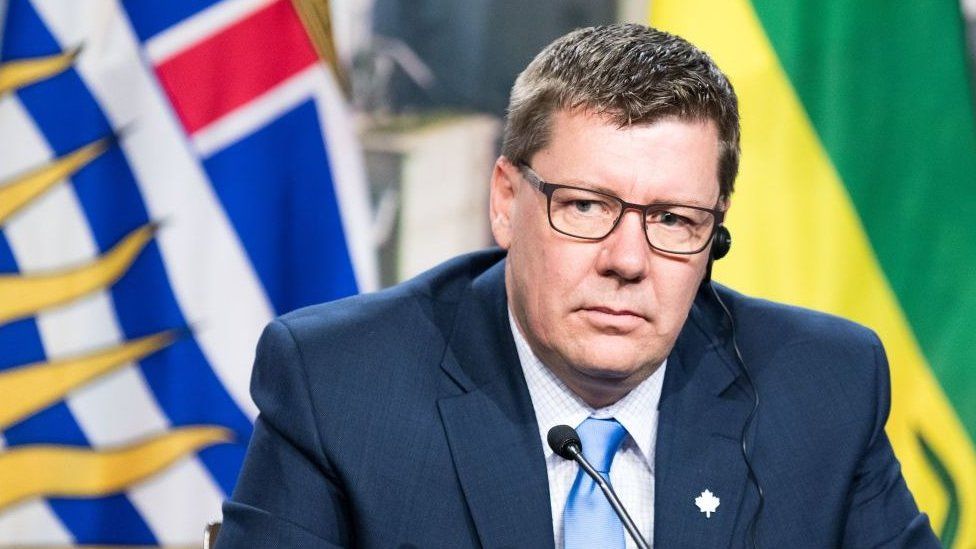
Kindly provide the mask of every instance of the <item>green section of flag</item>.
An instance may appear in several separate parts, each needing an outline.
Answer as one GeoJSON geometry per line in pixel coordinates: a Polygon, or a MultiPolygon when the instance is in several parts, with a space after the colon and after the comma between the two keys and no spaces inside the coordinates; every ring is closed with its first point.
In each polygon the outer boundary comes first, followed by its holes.
{"type": "Polygon", "coordinates": [[[957,0],[935,0],[928,2],[883,2],[879,0],[753,0],[755,10],[819,137],[850,194],[881,265],[937,378],[972,438],[976,440],[976,230],[976,117],[966,54],[963,18],[957,0]]]}

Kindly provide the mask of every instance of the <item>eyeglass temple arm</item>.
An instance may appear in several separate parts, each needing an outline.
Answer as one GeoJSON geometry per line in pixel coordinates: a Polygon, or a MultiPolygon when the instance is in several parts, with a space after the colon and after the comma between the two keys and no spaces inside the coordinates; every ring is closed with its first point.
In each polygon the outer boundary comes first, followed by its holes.
{"type": "Polygon", "coordinates": [[[541,179],[529,166],[523,163],[521,163],[517,166],[530,183],[540,191],[545,192],[546,182],[541,179]]]}

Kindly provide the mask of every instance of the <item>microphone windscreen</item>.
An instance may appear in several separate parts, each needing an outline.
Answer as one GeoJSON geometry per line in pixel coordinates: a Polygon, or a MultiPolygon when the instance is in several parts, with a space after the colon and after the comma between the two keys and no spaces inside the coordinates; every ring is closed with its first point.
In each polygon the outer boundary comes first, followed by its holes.
{"type": "Polygon", "coordinates": [[[581,452],[581,441],[578,434],[575,429],[567,425],[558,425],[551,428],[547,434],[547,442],[554,453],[565,459],[570,460],[574,460],[574,453],[569,450],[574,446],[577,452],[581,452]]]}

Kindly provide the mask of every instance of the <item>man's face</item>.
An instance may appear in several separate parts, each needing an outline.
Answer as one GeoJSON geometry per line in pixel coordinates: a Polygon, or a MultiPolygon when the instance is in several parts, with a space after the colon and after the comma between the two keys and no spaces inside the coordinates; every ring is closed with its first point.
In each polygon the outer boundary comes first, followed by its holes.
{"type": "MultiPolygon", "coordinates": [[[[669,354],[686,318],[708,262],[708,249],[692,256],[659,252],[647,245],[641,213],[629,209],[611,234],[601,241],[587,241],[557,233],[548,225],[546,196],[532,186],[512,164],[500,157],[492,175],[491,222],[497,243],[508,250],[506,282],[510,307],[520,329],[537,356],[572,389],[593,406],[605,406],[617,400],[650,375],[669,354]]],[[[623,128],[599,115],[577,111],[560,111],[554,115],[550,144],[532,157],[531,167],[546,182],[589,188],[613,194],[628,202],[643,204],[662,202],[714,208],[719,198],[718,170],[719,140],[714,123],[671,120],[623,128]]]]}

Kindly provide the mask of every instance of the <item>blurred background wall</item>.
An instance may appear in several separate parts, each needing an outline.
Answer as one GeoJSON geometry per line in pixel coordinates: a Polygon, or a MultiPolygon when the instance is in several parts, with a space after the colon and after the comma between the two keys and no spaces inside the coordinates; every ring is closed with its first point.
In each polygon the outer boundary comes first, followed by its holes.
{"type": "Polygon", "coordinates": [[[351,85],[351,99],[358,117],[375,215],[375,237],[379,246],[381,283],[387,285],[408,278],[458,253],[481,248],[492,243],[487,223],[487,183],[498,150],[503,117],[514,76],[549,42],[572,29],[622,20],[647,22],[646,1],[584,0],[472,0],[460,2],[449,0],[341,0],[333,3],[336,38],[351,85]]]}

